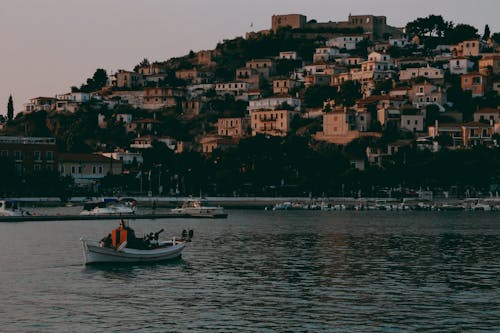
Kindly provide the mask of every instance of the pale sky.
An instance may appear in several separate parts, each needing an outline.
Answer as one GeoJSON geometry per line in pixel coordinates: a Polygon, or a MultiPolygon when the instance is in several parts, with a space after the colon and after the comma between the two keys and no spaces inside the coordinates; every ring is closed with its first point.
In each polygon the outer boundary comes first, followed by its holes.
{"type": "Polygon", "coordinates": [[[300,13],[320,22],[346,20],[349,13],[387,15],[389,25],[404,26],[408,21],[431,14],[442,14],[446,20],[474,25],[482,35],[485,23],[489,25],[493,33],[500,31],[499,15],[500,11],[500,0],[419,0],[194,0],[0,0],[0,114],[6,114],[8,95],[13,94],[16,113],[22,110],[22,106],[30,97],[47,96],[68,92],[71,85],[79,85],[92,75],[96,68],[105,68],[108,72],[120,69],[131,69],[145,57],[152,61],[159,61],[186,54],[191,50],[211,49],[224,39],[242,36],[248,31],[270,28],[272,14],[300,13]]]}

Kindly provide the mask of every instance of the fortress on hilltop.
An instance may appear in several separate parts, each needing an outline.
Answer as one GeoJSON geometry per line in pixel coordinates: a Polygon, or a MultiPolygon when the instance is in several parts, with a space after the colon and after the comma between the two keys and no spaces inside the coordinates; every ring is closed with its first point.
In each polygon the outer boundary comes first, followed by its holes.
{"type": "Polygon", "coordinates": [[[272,31],[276,32],[279,28],[288,26],[296,30],[310,30],[333,29],[352,29],[361,28],[364,34],[369,35],[371,40],[380,40],[389,35],[395,38],[401,37],[404,33],[401,29],[387,25],[387,20],[386,16],[362,15],[352,15],[350,14],[347,21],[333,22],[307,22],[307,18],[305,15],[297,14],[288,14],[284,15],[272,15],[272,31]]]}

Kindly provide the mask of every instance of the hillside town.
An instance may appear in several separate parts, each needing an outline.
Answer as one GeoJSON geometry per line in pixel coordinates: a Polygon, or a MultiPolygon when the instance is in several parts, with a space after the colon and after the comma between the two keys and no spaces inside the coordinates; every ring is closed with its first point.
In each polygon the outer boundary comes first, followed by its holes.
{"type": "Polygon", "coordinates": [[[351,15],[343,22],[318,22],[300,14],[272,15],[270,28],[220,43],[212,50],[192,51],[183,57],[153,61],[145,59],[133,68],[110,72],[100,69],[82,85],[55,96],[36,96],[25,102],[23,110],[10,111],[0,122],[0,162],[4,186],[3,195],[47,193],[57,195],[80,193],[146,193],[158,195],[184,195],[204,193],[231,195],[376,195],[390,192],[411,195],[423,190],[444,191],[461,195],[472,192],[496,196],[500,190],[500,107],[500,33],[491,33],[487,24],[483,33],[465,24],[455,24],[435,15],[409,22],[405,27],[393,27],[386,16],[351,15]]]}

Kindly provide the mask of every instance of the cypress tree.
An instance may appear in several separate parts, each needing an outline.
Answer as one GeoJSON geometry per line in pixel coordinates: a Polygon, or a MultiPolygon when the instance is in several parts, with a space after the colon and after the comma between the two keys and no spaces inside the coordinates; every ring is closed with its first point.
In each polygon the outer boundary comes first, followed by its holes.
{"type": "Polygon", "coordinates": [[[9,98],[7,108],[7,118],[8,120],[12,120],[14,116],[14,108],[12,95],[10,95],[9,98]]]}

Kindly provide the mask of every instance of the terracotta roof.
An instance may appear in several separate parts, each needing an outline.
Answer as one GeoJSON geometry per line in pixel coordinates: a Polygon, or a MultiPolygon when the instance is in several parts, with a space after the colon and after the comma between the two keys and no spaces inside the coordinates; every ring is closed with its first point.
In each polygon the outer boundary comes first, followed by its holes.
{"type": "Polygon", "coordinates": [[[88,154],[66,153],[62,153],[64,154],[59,154],[59,161],[62,162],[97,162],[106,163],[115,162],[116,164],[116,160],[101,155],[95,154],[88,154]]]}
{"type": "Polygon", "coordinates": [[[487,128],[492,126],[490,125],[485,123],[477,122],[469,122],[462,125],[465,127],[482,127],[487,128]]]}

